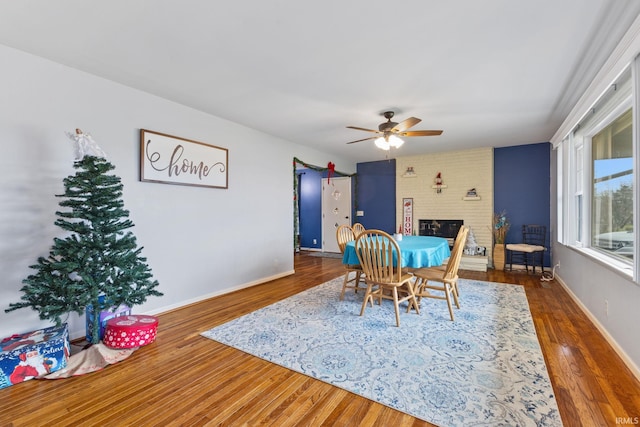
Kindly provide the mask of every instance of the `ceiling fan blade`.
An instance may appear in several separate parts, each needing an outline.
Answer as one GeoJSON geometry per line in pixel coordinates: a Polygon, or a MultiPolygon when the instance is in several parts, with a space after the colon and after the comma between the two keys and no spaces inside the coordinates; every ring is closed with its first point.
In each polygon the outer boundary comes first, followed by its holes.
{"type": "Polygon", "coordinates": [[[370,138],[366,138],[362,139],[349,142],[347,142],[347,144],[351,144],[363,141],[370,140],[378,138],[379,137],[368,137],[370,138]]]}
{"type": "Polygon", "coordinates": [[[437,136],[442,134],[444,132],[441,130],[418,130],[414,131],[408,131],[399,133],[400,136],[412,137],[415,136],[437,136]]]}
{"type": "Polygon", "coordinates": [[[402,132],[414,126],[422,120],[414,117],[411,117],[399,123],[393,128],[391,130],[393,131],[402,132]]]}
{"type": "Polygon", "coordinates": [[[368,132],[381,133],[380,131],[376,130],[369,129],[353,126],[347,126],[347,128],[358,130],[366,131],[368,132]]]}

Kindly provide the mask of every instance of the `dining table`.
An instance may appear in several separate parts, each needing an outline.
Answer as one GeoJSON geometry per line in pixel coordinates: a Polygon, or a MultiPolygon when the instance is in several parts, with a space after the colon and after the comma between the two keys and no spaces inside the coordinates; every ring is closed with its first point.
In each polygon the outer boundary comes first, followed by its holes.
{"type": "MultiPolygon", "coordinates": [[[[413,269],[443,265],[445,260],[450,257],[450,251],[448,239],[432,236],[403,236],[402,239],[396,239],[401,253],[401,267],[413,269]]],[[[346,244],[342,260],[343,264],[352,265],[359,265],[360,263],[355,250],[355,240],[346,244]]]]}

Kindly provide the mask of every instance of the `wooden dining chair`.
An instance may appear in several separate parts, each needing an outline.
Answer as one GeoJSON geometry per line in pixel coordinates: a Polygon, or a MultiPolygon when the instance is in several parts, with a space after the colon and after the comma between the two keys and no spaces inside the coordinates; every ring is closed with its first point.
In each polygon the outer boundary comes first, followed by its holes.
{"type": "Polygon", "coordinates": [[[419,306],[414,294],[412,284],[413,276],[401,270],[402,256],[397,242],[386,232],[379,230],[367,230],[356,237],[355,245],[356,252],[364,273],[367,287],[360,314],[362,316],[369,301],[372,306],[375,298],[380,306],[383,299],[393,300],[395,310],[396,326],[400,327],[399,304],[407,301],[407,313],[414,307],[419,314],[419,306]]]}
{"type": "Polygon", "coordinates": [[[356,237],[361,233],[365,231],[366,230],[364,226],[360,223],[354,223],[352,226],[352,228],[354,232],[356,237]]]}
{"type": "MultiPolygon", "coordinates": [[[[460,250],[463,254],[466,241],[470,229],[468,226],[462,225],[459,229],[455,239],[450,257],[451,257],[456,250],[460,250]],[[458,246],[462,246],[459,249],[458,246]]],[[[436,270],[441,272],[445,272],[448,267],[448,262],[451,258],[448,258],[446,263],[438,266],[426,267],[422,269],[423,273],[430,270],[436,270]]],[[[457,282],[454,288],[457,296],[459,297],[457,282]]]]}
{"type": "MultiPolygon", "coordinates": [[[[348,288],[353,289],[357,293],[359,289],[366,290],[366,284],[361,281],[363,271],[360,265],[350,265],[344,264],[346,272],[345,273],[343,285],[340,296],[340,300],[344,299],[345,292],[348,288]],[[350,277],[351,273],[354,273],[354,277],[350,277]]],[[[336,237],[339,249],[344,256],[345,247],[348,242],[355,240],[355,234],[352,228],[348,225],[340,225],[336,231],[336,237]]]]}
{"type": "Polygon", "coordinates": [[[459,232],[452,251],[449,260],[444,269],[434,267],[418,269],[413,272],[416,279],[413,286],[416,298],[419,305],[423,297],[427,298],[442,299],[447,301],[449,311],[451,320],[454,321],[454,314],[451,299],[453,299],[457,308],[460,308],[459,302],[458,279],[458,271],[464,247],[469,230],[468,227],[463,226],[459,232]],[[432,291],[438,291],[434,294],[432,291]]]}

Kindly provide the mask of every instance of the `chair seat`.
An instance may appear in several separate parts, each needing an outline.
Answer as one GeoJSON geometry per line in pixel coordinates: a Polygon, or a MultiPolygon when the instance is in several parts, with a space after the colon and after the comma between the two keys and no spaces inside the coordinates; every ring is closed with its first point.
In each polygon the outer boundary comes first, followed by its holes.
{"type": "Polygon", "coordinates": [[[439,277],[441,278],[443,274],[446,270],[446,264],[441,266],[436,266],[417,269],[412,272],[414,276],[421,277],[435,278],[439,277]]]}
{"type": "Polygon", "coordinates": [[[547,249],[543,246],[526,244],[507,244],[506,246],[506,250],[531,253],[545,250],[547,249]]]}
{"type": "Polygon", "coordinates": [[[401,276],[400,281],[401,282],[411,281],[414,277],[415,276],[411,273],[403,271],[401,276]]]}

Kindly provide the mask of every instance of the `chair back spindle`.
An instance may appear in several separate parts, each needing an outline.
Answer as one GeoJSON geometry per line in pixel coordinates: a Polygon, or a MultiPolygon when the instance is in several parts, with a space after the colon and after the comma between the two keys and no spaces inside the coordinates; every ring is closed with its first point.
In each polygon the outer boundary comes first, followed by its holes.
{"type": "Polygon", "coordinates": [[[355,234],[352,228],[348,225],[342,225],[337,228],[336,233],[336,239],[340,250],[343,255],[344,253],[345,247],[348,242],[355,240],[355,234]]]}
{"type": "MultiPolygon", "coordinates": [[[[360,265],[345,265],[345,271],[346,269],[342,290],[340,296],[340,300],[344,299],[345,292],[347,288],[352,288],[356,293],[360,290],[366,290],[364,283],[361,280],[363,273],[360,265]],[[354,277],[350,278],[350,273],[354,273],[354,277]]],[[[336,239],[341,253],[344,254],[347,243],[351,241],[355,240],[355,234],[352,228],[348,225],[340,225],[336,231],[336,239]]]]}
{"type": "Polygon", "coordinates": [[[373,307],[373,300],[377,298],[380,305],[383,299],[393,300],[395,310],[396,326],[400,326],[399,303],[407,302],[407,313],[413,308],[419,313],[419,309],[411,283],[413,276],[402,272],[402,255],[398,243],[386,232],[379,230],[368,230],[358,235],[355,241],[355,249],[363,271],[367,288],[360,314],[362,316],[369,301],[373,307]]]}
{"type": "Polygon", "coordinates": [[[354,223],[352,226],[352,228],[354,232],[356,237],[361,233],[365,231],[366,230],[364,226],[362,224],[358,223],[354,223]]]}
{"type": "Polygon", "coordinates": [[[454,245],[449,262],[447,264],[445,271],[444,278],[451,280],[457,278],[458,271],[467,237],[469,231],[468,227],[463,225],[460,229],[456,239],[454,245]]]}

